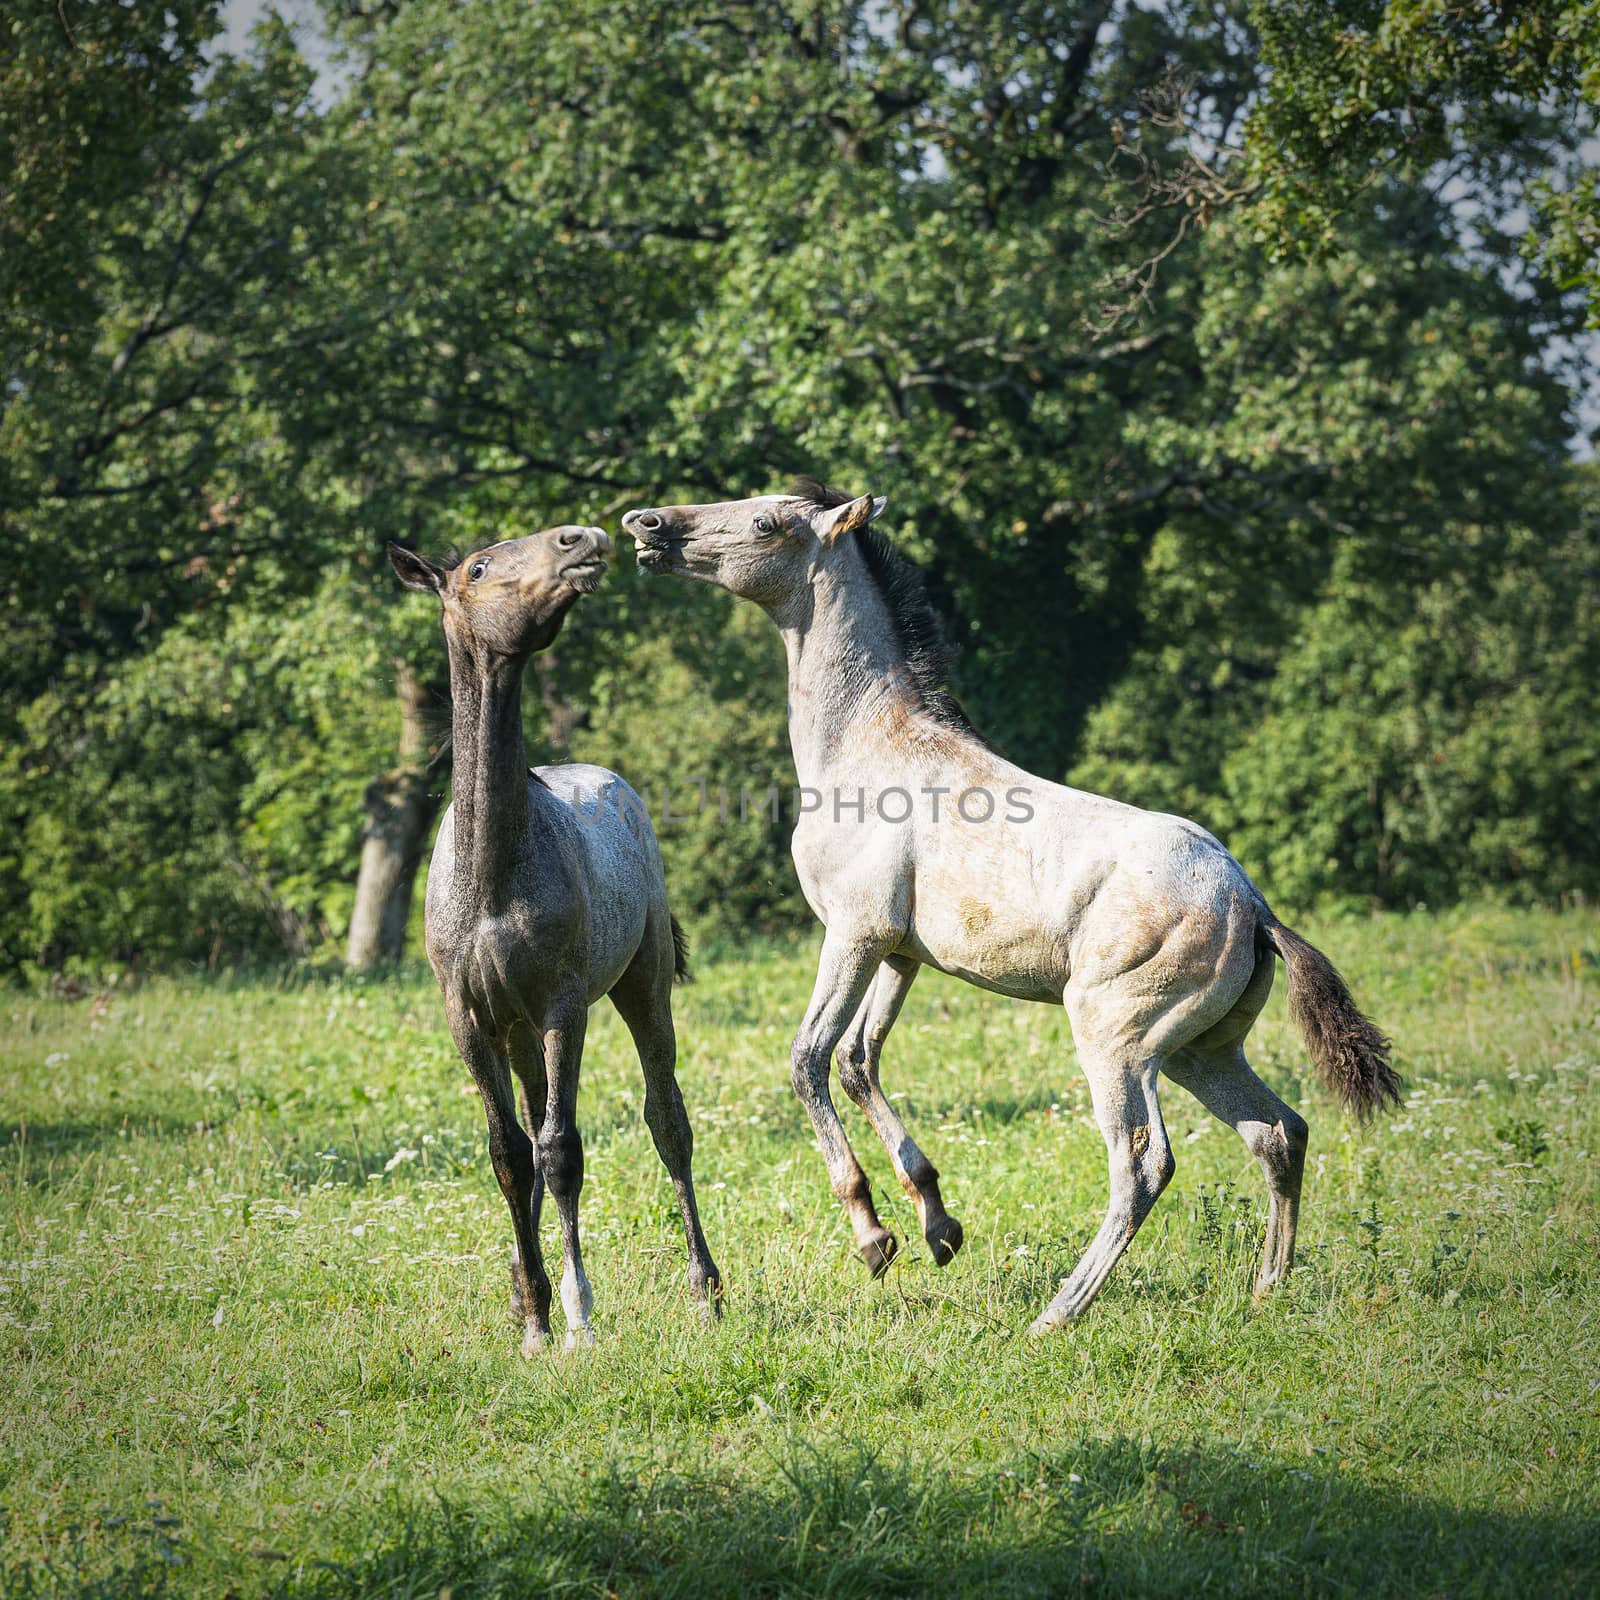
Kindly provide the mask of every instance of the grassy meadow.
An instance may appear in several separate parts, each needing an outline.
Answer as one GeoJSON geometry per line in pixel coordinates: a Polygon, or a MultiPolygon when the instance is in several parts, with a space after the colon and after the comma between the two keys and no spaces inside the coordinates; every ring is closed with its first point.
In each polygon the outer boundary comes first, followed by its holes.
{"type": "Polygon", "coordinates": [[[365,981],[318,973],[149,985],[99,998],[0,998],[0,1588],[18,1595],[392,1596],[1265,1594],[1588,1595],[1600,1588],[1600,923],[1593,914],[1482,911],[1307,925],[1396,1040],[1409,1096],[1400,1113],[1361,1129],[1304,1073],[1279,986],[1252,1040],[1257,1070],[1309,1117],[1312,1142],[1295,1278],[1266,1306],[1248,1296],[1266,1206],[1262,1179],[1237,1138],[1173,1086],[1164,1101],[1179,1165],[1174,1182],[1085,1321],[1043,1343],[1024,1332],[1099,1223],[1105,1162],[1061,1011],[1003,1001],[933,975],[920,979],[885,1054],[885,1083],[938,1167],[968,1247],[946,1273],[931,1267],[880,1146],[840,1095],[847,1127],[906,1251],[881,1285],[860,1266],[788,1078],[787,1045],[809,989],[814,941],[703,955],[678,1007],[705,1226],[728,1285],[726,1320],[707,1334],[692,1311],[671,1193],[642,1123],[640,1079],[619,1020],[602,1004],[593,1015],[580,1111],[589,1168],[582,1213],[599,1347],[524,1363],[507,1312],[509,1226],[487,1162],[481,1115],[422,969],[365,981]]]}

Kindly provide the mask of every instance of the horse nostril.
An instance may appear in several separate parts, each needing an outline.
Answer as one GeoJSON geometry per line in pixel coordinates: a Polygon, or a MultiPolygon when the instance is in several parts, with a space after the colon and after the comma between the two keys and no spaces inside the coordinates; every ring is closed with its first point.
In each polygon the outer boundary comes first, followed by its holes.
{"type": "Polygon", "coordinates": [[[637,525],[647,532],[657,532],[663,527],[663,519],[653,511],[647,511],[638,514],[636,518],[637,525]]]}
{"type": "Polygon", "coordinates": [[[557,542],[559,548],[565,551],[570,551],[578,545],[580,535],[577,530],[569,529],[558,533],[557,542]]]}

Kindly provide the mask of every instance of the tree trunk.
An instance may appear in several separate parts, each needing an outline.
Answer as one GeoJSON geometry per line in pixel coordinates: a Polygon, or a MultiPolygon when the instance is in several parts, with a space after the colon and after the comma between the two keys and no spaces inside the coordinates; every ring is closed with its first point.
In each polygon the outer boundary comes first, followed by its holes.
{"type": "Polygon", "coordinates": [[[558,762],[569,759],[572,736],[577,730],[588,727],[588,714],[566,700],[560,691],[556,680],[558,659],[555,653],[547,651],[534,657],[534,670],[537,678],[541,702],[547,715],[545,742],[553,759],[558,762]]]}
{"type": "Polygon", "coordinates": [[[401,710],[400,758],[396,767],[374,779],[365,793],[366,822],[347,951],[347,966],[354,971],[402,958],[417,871],[439,803],[428,769],[427,734],[423,712],[428,692],[408,663],[397,662],[396,688],[401,710]]]}

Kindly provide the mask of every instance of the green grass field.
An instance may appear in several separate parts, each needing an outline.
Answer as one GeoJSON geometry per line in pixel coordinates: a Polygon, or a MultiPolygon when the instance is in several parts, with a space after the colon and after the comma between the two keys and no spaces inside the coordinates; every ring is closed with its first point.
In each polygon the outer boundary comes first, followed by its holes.
{"type": "Polygon", "coordinates": [[[487,1162],[480,1113],[425,972],[367,982],[306,974],[255,982],[154,983],[107,1000],[3,999],[0,1302],[0,1581],[13,1593],[429,1596],[813,1594],[1594,1594],[1600,1584],[1600,1103],[1600,924],[1592,914],[1483,913],[1308,925],[1396,1041],[1409,1095],[1400,1113],[1359,1129],[1304,1075],[1279,986],[1252,1040],[1257,1069],[1309,1117],[1313,1138],[1295,1278],[1260,1310],[1248,1298],[1265,1190],[1241,1143],[1173,1086],[1164,1097],[1178,1176],[1084,1322],[1044,1343],[1024,1331],[1099,1223],[1105,1162],[1060,1010],[1002,1001],[936,976],[920,980],[885,1054],[885,1083],[942,1173],[968,1247],[946,1273],[931,1267],[881,1149],[849,1105],[845,1122],[907,1252],[881,1285],[867,1281],[788,1081],[787,1044],[808,993],[813,942],[705,959],[677,1007],[706,1229],[729,1286],[724,1324],[707,1334],[693,1314],[670,1191],[642,1124],[638,1070],[610,1008],[594,1012],[580,1113],[589,1166],[582,1210],[599,1348],[524,1363],[507,1312],[509,1226],[487,1162]]]}

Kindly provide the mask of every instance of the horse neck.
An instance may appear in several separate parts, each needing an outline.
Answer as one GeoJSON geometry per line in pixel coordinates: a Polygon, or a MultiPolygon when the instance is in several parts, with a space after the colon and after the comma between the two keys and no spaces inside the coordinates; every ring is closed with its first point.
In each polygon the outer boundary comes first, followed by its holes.
{"type": "Polygon", "coordinates": [[[493,900],[509,881],[525,840],[529,814],[528,773],[521,709],[525,658],[481,658],[452,640],[450,646],[452,693],[452,741],[455,859],[457,880],[469,883],[481,899],[493,900]]]}
{"type": "Polygon", "coordinates": [[[872,759],[876,726],[892,698],[910,696],[907,662],[886,604],[859,557],[852,551],[821,566],[802,595],[772,613],[783,637],[788,663],[788,723],[797,776],[802,786],[819,787],[842,764],[872,759]]]}

